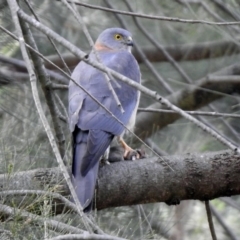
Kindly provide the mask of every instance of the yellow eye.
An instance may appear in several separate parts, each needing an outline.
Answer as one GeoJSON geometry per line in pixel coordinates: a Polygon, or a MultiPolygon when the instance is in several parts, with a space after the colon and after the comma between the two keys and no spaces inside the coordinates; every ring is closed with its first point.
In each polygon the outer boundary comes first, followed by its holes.
{"type": "Polygon", "coordinates": [[[118,34],[115,34],[114,36],[115,40],[121,40],[122,39],[122,35],[118,34]]]}

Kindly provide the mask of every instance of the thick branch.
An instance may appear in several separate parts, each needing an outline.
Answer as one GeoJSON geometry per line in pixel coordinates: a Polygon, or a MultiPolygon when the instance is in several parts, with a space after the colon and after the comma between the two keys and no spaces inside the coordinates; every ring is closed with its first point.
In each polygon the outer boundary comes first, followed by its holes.
{"type": "MultiPolygon", "coordinates": [[[[102,166],[99,172],[97,195],[96,203],[99,210],[105,208],[137,204],[159,202],[165,202],[169,204],[175,204],[182,200],[190,199],[207,200],[219,197],[235,195],[240,194],[240,180],[239,176],[240,170],[240,156],[229,151],[227,152],[222,152],[203,154],[189,154],[181,156],[171,156],[160,159],[154,158],[135,161],[124,161],[102,166]]],[[[57,167],[50,169],[39,169],[18,173],[12,176],[0,175],[0,189],[4,190],[17,189],[46,189],[46,185],[49,185],[49,189],[59,192],[64,195],[68,195],[69,191],[60,171],[57,167]]],[[[56,211],[61,212],[63,207],[61,205],[56,211]]],[[[14,197],[10,196],[11,201],[5,202],[12,202],[14,197]]]]}

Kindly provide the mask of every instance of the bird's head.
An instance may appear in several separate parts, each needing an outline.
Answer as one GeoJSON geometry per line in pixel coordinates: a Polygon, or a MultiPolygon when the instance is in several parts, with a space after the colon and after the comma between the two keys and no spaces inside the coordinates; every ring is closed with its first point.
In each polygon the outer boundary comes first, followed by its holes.
{"type": "Polygon", "coordinates": [[[133,41],[131,35],[131,33],[124,29],[120,28],[110,28],[105,30],[99,35],[99,36],[94,46],[96,50],[127,50],[130,52],[133,45],[133,41]]]}

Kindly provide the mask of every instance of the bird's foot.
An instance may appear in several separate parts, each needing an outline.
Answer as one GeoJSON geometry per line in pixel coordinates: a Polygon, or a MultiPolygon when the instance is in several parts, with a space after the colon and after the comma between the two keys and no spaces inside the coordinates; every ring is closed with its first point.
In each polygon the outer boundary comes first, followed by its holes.
{"type": "Polygon", "coordinates": [[[103,165],[110,165],[110,162],[108,161],[109,160],[104,157],[102,157],[100,161],[100,164],[103,165]]]}
{"type": "Polygon", "coordinates": [[[124,155],[124,159],[127,160],[133,160],[133,161],[135,160],[142,159],[146,157],[145,152],[143,149],[135,149],[135,150],[129,147],[129,149],[127,150],[125,149],[124,155]]]}
{"type": "Polygon", "coordinates": [[[119,140],[119,142],[122,146],[124,150],[124,152],[123,156],[124,160],[135,160],[143,158],[145,158],[145,151],[141,149],[142,150],[138,149],[135,150],[131,148],[131,147],[127,145],[125,141],[120,137],[119,140]]]}
{"type": "Polygon", "coordinates": [[[109,162],[111,163],[113,162],[124,161],[123,155],[124,153],[124,148],[123,150],[122,146],[118,145],[114,145],[112,146],[111,146],[109,154],[109,162]]]}

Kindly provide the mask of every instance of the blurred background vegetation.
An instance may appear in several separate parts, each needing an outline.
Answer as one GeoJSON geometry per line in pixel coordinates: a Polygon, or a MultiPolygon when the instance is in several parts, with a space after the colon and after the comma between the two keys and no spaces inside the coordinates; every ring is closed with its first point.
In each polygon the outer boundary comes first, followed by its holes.
{"type": "MultiPolygon", "coordinates": [[[[208,57],[200,58],[188,60],[188,51],[184,54],[173,64],[168,60],[152,62],[139,61],[142,75],[142,84],[166,97],[170,94],[181,90],[194,83],[198,80],[233,64],[239,64],[239,40],[240,26],[236,25],[219,26],[215,25],[183,23],[142,18],[137,18],[139,23],[147,32],[147,36],[143,33],[132,17],[91,8],[78,6],[79,11],[94,41],[104,29],[111,27],[125,27],[132,33],[134,41],[137,47],[144,50],[157,48],[149,41],[148,35],[163,47],[173,47],[177,50],[183,45],[189,45],[189,50],[203,43],[227,42],[224,49],[218,49],[222,53],[213,52],[208,57]],[[173,92],[165,88],[159,80],[159,75],[173,92]],[[157,72],[158,77],[151,69],[149,65],[157,72]],[[185,77],[178,70],[184,71],[185,77]]],[[[51,147],[36,110],[31,91],[29,79],[22,58],[18,42],[0,30],[0,173],[5,173],[57,166],[51,147]]],[[[130,239],[211,239],[203,203],[196,201],[186,201],[177,206],[168,206],[163,203],[159,203],[109,209],[99,211],[95,216],[100,227],[110,234],[130,239]]],[[[186,19],[225,22],[240,21],[240,2],[236,0],[227,1],[215,0],[175,0],[171,1],[165,0],[125,0],[115,1],[93,0],[79,2],[126,11],[131,11],[126,3],[130,4],[134,12],[157,16],[162,16],[186,19]]],[[[180,119],[159,130],[157,122],[151,127],[153,134],[147,140],[155,144],[160,152],[167,155],[176,155],[191,152],[205,152],[226,149],[222,144],[185,119],[180,119]]],[[[41,22],[84,51],[89,52],[91,48],[84,34],[82,26],[76,21],[73,15],[61,1],[49,0],[38,1],[31,0],[30,3],[41,22]]],[[[211,202],[227,226],[232,235],[226,231],[215,217],[214,222],[218,239],[240,239],[240,212],[221,199],[217,199],[211,202]]],[[[239,144],[239,122],[238,118],[209,117],[201,116],[200,119],[213,127],[233,143],[239,144]]],[[[41,228],[34,228],[20,223],[15,219],[8,222],[0,222],[0,226],[9,230],[13,233],[15,239],[43,239],[41,228]]],[[[215,111],[225,113],[239,113],[239,96],[236,92],[225,96],[198,110],[205,111],[215,111]]],[[[45,35],[31,27],[40,52],[51,59],[56,52],[45,35]]],[[[0,25],[16,35],[11,15],[6,0],[0,0],[0,25]]],[[[65,158],[70,164],[71,154],[71,147],[69,130],[66,122],[62,121],[62,125],[66,141],[66,154],[65,158]]],[[[76,66],[70,62],[76,58],[72,55],[60,44],[56,43],[57,47],[65,59],[71,70],[76,66]]],[[[67,108],[67,89],[55,90],[67,108]]],[[[140,107],[147,107],[155,101],[142,94],[140,107]]],[[[39,88],[45,113],[49,118],[49,113],[41,89],[39,88]]],[[[73,216],[64,215],[55,217],[67,223],[73,216]]],[[[24,0],[19,4],[26,12],[31,14],[24,0]]],[[[239,197],[233,197],[232,201],[239,207],[240,201],[239,197]]],[[[68,84],[67,80],[58,81],[53,79],[54,83],[68,84]]],[[[207,50],[202,47],[201,52],[207,50]]],[[[154,54],[159,54],[157,49],[154,54]]],[[[146,153],[151,157],[151,152],[146,153]]]]}

